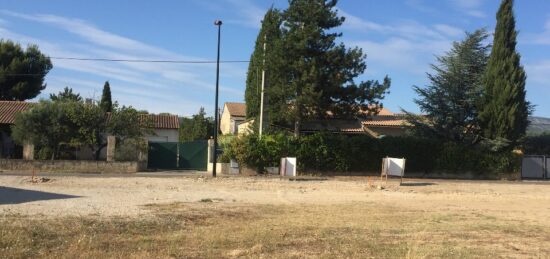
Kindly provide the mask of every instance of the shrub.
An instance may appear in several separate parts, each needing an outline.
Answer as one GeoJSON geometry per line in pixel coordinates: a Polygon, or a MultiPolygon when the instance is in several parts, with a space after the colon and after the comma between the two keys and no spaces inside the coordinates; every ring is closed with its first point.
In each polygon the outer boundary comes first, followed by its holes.
{"type": "Polygon", "coordinates": [[[255,169],[256,171],[261,173],[265,171],[265,167],[278,166],[279,160],[282,156],[288,156],[292,139],[287,138],[284,134],[272,135],[264,135],[261,139],[255,133],[250,135],[235,138],[228,144],[224,150],[224,154],[229,157],[234,158],[239,164],[246,165],[255,169]]]}
{"type": "Polygon", "coordinates": [[[550,133],[546,133],[541,135],[535,136],[530,136],[526,138],[523,146],[525,155],[526,154],[533,155],[550,155],[550,133]]]}
{"type": "Polygon", "coordinates": [[[393,157],[403,157],[407,159],[406,165],[407,171],[428,173],[434,171],[445,171],[454,173],[467,172],[482,174],[489,173],[508,173],[517,171],[519,167],[519,158],[511,152],[491,152],[479,147],[472,147],[454,143],[445,143],[435,140],[408,136],[377,139],[365,135],[355,136],[348,136],[326,133],[318,133],[304,136],[298,139],[283,134],[265,135],[260,139],[257,135],[250,135],[236,138],[228,144],[225,155],[234,158],[241,164],[254,168],[259,172],[263,172],[267,166],[277,166],[281,157],[292,156],[297,157],[299,171],[366,172],[379,172],[381,168],[381,159],[386,156],[393,157]]]}

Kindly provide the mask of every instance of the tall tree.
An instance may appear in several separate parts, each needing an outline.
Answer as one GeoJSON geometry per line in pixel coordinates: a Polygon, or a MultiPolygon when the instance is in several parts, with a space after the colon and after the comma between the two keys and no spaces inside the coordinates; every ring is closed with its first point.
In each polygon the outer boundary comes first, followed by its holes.
{"type": "Polygon", "coordinates": [[[488,63],[484,80],[485,88],[485,99],[483,109],[480,115],[481,129],[482,127],[484,137],[491,140],[501,140],[514,143],[525,134],[528,123],[528,116],[531,111],[531,106],[526,100],[526,92],[525,88],[526,74],[520,62],[520,55],[516,50],[516,43],[517,32],[515,29],[515,19],[513,11],[513,0],[503,0],[496,16],[497,20],[494,36],[493,46],[488,63]]]}
{"type": "Polygon", "coordinates": [[[110,85],[108,81],[106,81],[103,88],[102,97],[100,103],[100,107],[106,112],[110,112],[113,110],[113,106],[111,94],[110,85]]]}
{"type": "Polygon", "coordinates": [[[34,98],[43,90],[47,87],[44,81],[46,74],[53,68],[50,58],[41,53],[37,45],[29,45],[26,50],[23,50],[20,45],[9,40],[5,41],[0,39],[0,100],[18,100],[20,101],[34,98]]]}
{"type": "Polygon", "coordinates": [[[330,115],[338,117],[352,117],[360,113],[376,113],[381,106],[380,101],[387,92],[391,82],[387,76],[382,84],[377,81],[371,81],[355,83],[354,79],[366,71],[365,56],[360,48],[347,49],[343,43],[337,44],[336,41],[342,34],[334,30],[344,22],[346,18],[338,16],[336,8],[337,0],[290,0],[288,9],[283,12],[282,39],[280,45],[279,62],[286,67],[278,75],[280,81],[270,87],[270,105],[274,112],[274,117],[294,124],[295,135],[299,135],[302,121],[311,118],[322,118],[330,115]]]}
{"type": "Polygon", "coordinates": [[[437,63],[430,66],[435,73],[427,73],[430,84],[423,88],[417,86],[413,88],[420,97],[414,100],[426,116],[417,116],[407,112],[409,121],[414,125],[413,130],[424,136],[434,137],[457,142],[474,143],[478,140],[479,132],[478,114],[483,88],[482,82],[489,55],[490,45],[484,43],[488,37],[488,33],[483,29],[470,33],[466,33],[466,38],[459,42],[454,42],[451,50],[444,55],[437,58],[437,63]]]}
{"type": "Polygon", "coordinates": [[[66,87],[64,89],[57,94],[50,94],[50,99],[53,101],[70,101],[81,102],[82,100],[82,96],[81,98],[80,94],[76,93],[73,92],[72,88],[66,87]]]}
{"type": "MultiPolygon", "coordinates": [[[[265,70],[265,84],[264,88],[269,88],[269,85],[277,80],[276,64],[277,60],[276,45],[280,40],[281,36],[280,26],[282,21],[281,12],[271,7],[266,13],[262,22],[262,26],[256,40],[254,52],[252,53],[248,69],[245,94],[245,99],[247,106],[247,118],[255,118],[259,115],[260,109],[262,70],[265,70]],[[264,50],[265,43],[265,52],[264,50]]],[[[264,90],[264,107],[267,107],[268,92],[264,90]]]]}

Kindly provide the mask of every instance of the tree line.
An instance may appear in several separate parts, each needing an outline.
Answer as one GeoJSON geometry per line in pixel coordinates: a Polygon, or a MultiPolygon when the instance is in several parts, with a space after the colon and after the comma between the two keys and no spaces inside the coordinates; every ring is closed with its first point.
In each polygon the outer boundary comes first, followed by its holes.
{"type": "Polygon", "coordinates": [[[466,33],[466,37],[461,41],[453,43],[451,50],[444,55],[437,57],[437,63],[430,65],[434,73],[427,73],[430,84],[424,87],[413,86],[419,97],[414,100],[424,114],[420,116],[407,112],[409,121],[414,127],[412,128],[417,135],[437,138],[469,145],[481,144],[495,150],[513,148],[519,144],[525,136],[528,123],[528,117],[534,108],[526,99],[526,92],[525,88],[526,74],[520,62],[520,56],[516,49],[517,35],[513,10],[513,0],[503,0],[496,15],[497,21],[492,44],[486,42],[490,35],[485,29],[479,29],[472,33],[466,33]]]}
{"type": "MultiPolygon", "coordinates": [[[[245,97],[247,108],[247,117],[258,121],[260,109],[262,70],[266,70],[264,98],[264,123],[268,129],[293,128],[298,137],[301,123],[306,119],[349,118],[375,114],[383,106],[382,101],[388,92],[391,82],[388,76],[381,82],[376,81],[356,82],[355,78],[364,73],[366,68],[365,56],[360,48],[348,48],[336,41],[342,34],[336,29],[345,22],[345,17],[339,16],[336,8],[337,0],[290,0],[287,10],[270,9],[265,13],[248,69],[245,97]]],[[[432,72],[427,73],[429,83],[426,87],[412,86],[419,96],[413,100],[420,108],[422,116],[405,111],[413,133],[418,136],[434,138],[471,145],[482,143],[493,149],[516,146],[525,135],[529,115],[534,108],[525,98],[525,72],[520,62],[520,56],[516,49],[517,35],[513,10],[513,0],[503,0],[497,14],[497,23],[492,44],[489,33],[484,29],[468,32],[462,41],[454,42],[450,51],[436,58],[436,63],[431,65],[432,72]]],[[[258,130],[258,122],[253,129],[258,130]]]]}
{"type": "Polygon", "coordinates": [[[70,88],[66,87],[59,94],[50,94],[50,100],[42,100],[27,110],[16,115],[15,124],[11,127],[12,136],[15,142],[21,145],[32,143],[38,149],[38,155],[42,158],[48,157],[53,160],[59,158],[62,147],[66,146],[73,147],[88,147],[97,161],[100,157],[101,152],[107,145],[106,137],[110,135],[115,136],[119,145],[128,141],[139,143],[146,133],[150,133],[148,129],[149,122],[140,117],[140,113],[135,108],[124,106],[119,106],[117,102],[112,102],[109,82],[106,82],[103,89],[103,94],[100,102],[84,101],[81,96],[70,88]]]}

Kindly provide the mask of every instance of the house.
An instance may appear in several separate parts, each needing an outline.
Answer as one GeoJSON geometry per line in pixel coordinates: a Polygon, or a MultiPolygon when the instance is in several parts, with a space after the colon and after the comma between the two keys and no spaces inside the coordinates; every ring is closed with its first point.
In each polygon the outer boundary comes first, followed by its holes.
{"type": "Polygon", "coordinates": [[[14,124],[15,120],[15,115],[19,112],[26,110],[33,104],[19,101],[0,101],[0,158],[22,158],[22,147],[15,144],[11,138],[11,131],[10,127],[14,124]]]}
{"type": "Polygon", "coordinates": [[[253,128],[255,120],[253,119],[248,119],[238,124],[237,129],[237,134],[241,135],[245,135],[249,134],[253,132],[253,128]]]}
{"type": "Polygon", "coordinates": [[[392,112],[385,108],[382,108],[378,114],[373,116],[369,116],[361,120],[362,127],[365,132],[373,137],[379,138],[385,136],[399,136],[407,134],[407,129],[412,126],[405,118],[404,114],[397,114],[392,112]]]}
{"type": "MultiPolygon", "coordinates": [[[[35,103],[15,101],[0,101],[0,133],[1,137],[0,148],[0,158],[22,158],[23,148],[15,144],[11,138],[10,133],[11,132],[10,128],[15,122],[15,118],[16,114],[31,108],[35,103]]],[[[152,130],[152,134],[147,134],[145,138],[146,138],[148,142],[179,142],[179,129],[180,125],[178,116],[176,115],[165,114],[161,115],[149,114],[140,114],[140,121],[145,122],[145,121],[149,122],[152,130]]],[[[88,159],[92,158],[92,152],[83,148],[78,153],[77,157],[84,159],[88,159]]],[[[99,157],[102,158],[106,158],[105,149],[99,157]]]]}
{"type": "Polygon", "coordinates": [[[243,103],[227,102],[224,105],[224,106],[220,121],[220,130],[223,135],[238,134],[239,124],[245,122],[246,118],[246,104],[243,103]]]}
{"type": "Polygon", "coordinates": [[[149,121],[153,130],[153,134],[148,134],[146,137],[149,142],[179,142],[179,130],[180,126],[179,117],[176,115],[170,115],[164,114],[160,115],[150,114],[142,114],[140,120],[143,121],[149,121]]]}
{"type": "MultiPolygon", "coordinates": [[[[410,125],[405,119],[403,114],[396,114],[385,108],[381,108],[377,115],[368,115],[366,114],[355,119],[341,119],[331,118],[319,120],[311,120],[302,122],[301,133],[309,134],[321,131],[347,135],[369,135],[376,138],[387,136],[399,136],[407,134],[407,130],[410,125]]],[[[251,126],[255,121],[251,119],[245,120],[246,105],[242,103],[226,103],[224,107],[224,112],[222,116],[221,129],[223,134],[249,134],[251,131],[251,126]]]]}

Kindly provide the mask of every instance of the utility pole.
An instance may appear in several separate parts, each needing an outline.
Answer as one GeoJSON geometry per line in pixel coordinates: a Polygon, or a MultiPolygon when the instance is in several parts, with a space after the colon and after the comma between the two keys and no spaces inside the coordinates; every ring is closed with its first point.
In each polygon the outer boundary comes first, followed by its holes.
{"type": "Polygon", "coordinates": [[[219,127],[218,124],[218,103],[219,81],[219,75],[220,53],[220,43],[221,29],[222,21],[217,19],[214,23],[214,25],[218,26],[218,34],[217,53],[217,57],[216,78],[215,101],[215,110],[214,108],[215,116],[214,139],[214,143],[213,166],[213,171],[212,176],[216,178],[216,170],[218,150],[218,146],[217,144],[219,127]]]}
{"type": "Polygon", "coordinates": [[[260,114],[259,131],[259,135],[260,139],[262,137],[263,127],[263,121],[264,123],[263,117],[264,97],[265,77],[265,66],[266,46],[266,35],[264,35],[263,52],[263,56],[262,73],[261,92],[261,99],[260,114]]]}

